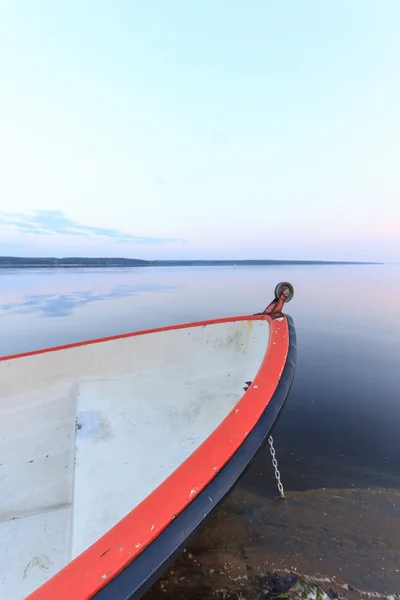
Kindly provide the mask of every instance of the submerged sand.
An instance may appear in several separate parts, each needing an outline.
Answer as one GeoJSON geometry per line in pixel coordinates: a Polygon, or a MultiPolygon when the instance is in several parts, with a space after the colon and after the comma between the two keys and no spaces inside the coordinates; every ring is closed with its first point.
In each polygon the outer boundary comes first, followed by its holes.
{"type": "Polygon", "coordinates": [[[389,597],[396,598],[400,590],[400,492],[396,490],[366,489],[324,489],[287,493],[287,500],[275,500],[237,488],[225,500],[169,571],[145,596],[146,600],[166,599],[187,600],[219,598],[231,599],[244,598],[249,600],[275,597],[283,592],[293,597],[306,597],[299,587],[298,574],[306,574],[313,578],[330,597],[348,598],[389,597]],[[289,589],[297,585],[297,589],[290,595],[289,589]]]}

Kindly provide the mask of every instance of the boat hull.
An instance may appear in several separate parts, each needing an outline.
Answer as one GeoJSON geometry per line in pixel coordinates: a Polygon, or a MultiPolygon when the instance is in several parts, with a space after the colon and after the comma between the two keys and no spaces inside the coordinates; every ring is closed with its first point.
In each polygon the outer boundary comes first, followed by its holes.
{"type": "Polygon", "coordinates": [[[272,432],[287,399],[294,377],[297,354],[295,328],[291,317],[287,316],[289,339],[288,353],[284,369],[275,392],[254,428],[225,466],[208,485],[170,524],[141,554],[116,577],[94,595],[92,600],[135,600],[141,598],[148,589],[158,580],[184,549],[190,539],[211,515],[213,511],[242,476],[272,432]]]}
{"type": "MultiPolygon", "coordinates": [[[[72,545],[72,555],[64,566],[43,577],[44,583],[28,596],[29,600],[96,600],[139,598],[162,573],[239,478],[272,430],[289,392],[294,373],[296,357],[295,331],[291,318],[281,314],[281,302],[260,314],[194,323],[94,340],[0,359],[1,400],[7,421],[7,401],[22,402],[24,387],[40,385],[34,398],[39,410],[46,400],[40,397],[43,377],[52,391],[57,377],[70,395],[71,374],[91,385],[94,379],[108,370],[111,379],[130,369],[134,357],[138,369],[143,371],[160,352],[170,349],[174,359],[185,360],[187,340],[203,343],[203,354],[199,361],[203,369],[211,369],[220,349],[230,359],[221,363],[233,388],[223,393],[221,387],[213,391],[212,402],[219,402],[224,394],[230,393],[232,405],[226,404],[223,418],[219,416],[213,426],[202,427],[195,450],[182,455],[171,471],[161,478],[154,489],[148,489],[142,498],[134,498],[135,486],[129,485],[130,467],[123,454],[113,454],[112,435],[106,435],[97,427],[95,435],[78,411],[67,441],[78,453],[79,470],[72,475],[75,494],[83,511],[78,520],[78,505],[73,508],[76,543],[72,545]],[[114,470],[119,473],[121,502],[126,507],[104,522],[101,516],[111,508],[98,503],[90,488],[103,482],[115,494],[114,470]],[[79,535],[87,523],[95,525],[91,538],[79,542],[79,535]],[[250,355],[250,363],[243,372],[239,370],[250,355]],[[94,475],[99,465],[104,467],[102,474],[94,475]],[[240,379],[246,372],[250,374],[247,382],[240,379]],[[116,359],[115,348],[121,352],[116,359]],[[88,438],[92,445],[84,446],[88,438]]],[[[31,495],[19,489],[5,519],[18,529],[24,518],[35,514],[36,506],[29,506],[31,495]]],[[[124,429],[128,456],[137,453],[136,461],[142,469],[139,445],[129,447],[130,430],[124,429]]],[[[25,451],[25,456],[16,467],[27,473],[34,461],[25,451]]],[[[125,400],[130,401],[129,393],[115,410],[111,401],[109,417],[115,421],[125,400]]],[[[39,476],[45,475],[46,453],[35,464],[39,476]]],[[[35,555],[20,576],[26,588],[26,576],[32,566],[38,566],[35,555]]],[[[22,451],[11,435],[7,441],[19,456],[22,451]]],[[[51,508],[63,507],[63,502],[49,496],[51,508]]],[[[156,434],[151,442],[155,448],[159,441],[156,434]]],[[[102,403],[101,384],[97,402],[102,403]]],[[[19,488],[23,479],[14,477],[19,488]]],[[[177,404],[172,413],[180,415],[177,404]]],[[[14,425],[19,426],[14,414],[14,425]]]]}

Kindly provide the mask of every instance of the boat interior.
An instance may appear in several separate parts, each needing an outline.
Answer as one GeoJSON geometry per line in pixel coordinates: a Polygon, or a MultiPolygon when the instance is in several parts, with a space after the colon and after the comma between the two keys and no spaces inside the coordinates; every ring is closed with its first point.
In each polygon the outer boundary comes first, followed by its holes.
{"type": "Polygon", "coordinates": [[[253,380],[263,360],[269,341],[269,321],[248,319],[127,336],[0,361],[0,554],[2,566],[0,576],[0,597],[9,600],[21,600],[94,542],[140,503],[200,445],[229,413],[244,393],[246,382],[253,380]]]}

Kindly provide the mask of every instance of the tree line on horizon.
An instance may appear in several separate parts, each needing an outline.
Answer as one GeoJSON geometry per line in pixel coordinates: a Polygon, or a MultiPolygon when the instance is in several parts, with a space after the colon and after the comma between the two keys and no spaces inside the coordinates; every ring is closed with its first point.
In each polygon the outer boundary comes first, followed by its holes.
{"type": "Polygon", "coordinates": [[[316,265],[321,264],[378,264],[376,263],[362,263],[347,261],[324,261],[302,260],[269,260],[265,259],[243,260],[157,260],[149,261],[140,259],[103,257],[92,258],[86,257],[65,257],[61,258],[49,257],[20,257],[0,256],[0,267],[61,267],[65,266],[92,267],[123,267],[168,266],[205,266],[209,265],[218,266],[251,265],[255,266],[260,265],[303,265],[312,264],[316,265]]]}

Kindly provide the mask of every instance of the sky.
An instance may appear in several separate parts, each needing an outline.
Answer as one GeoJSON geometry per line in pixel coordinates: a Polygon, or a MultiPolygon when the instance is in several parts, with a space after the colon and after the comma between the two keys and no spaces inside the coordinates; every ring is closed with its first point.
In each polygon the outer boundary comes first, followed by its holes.
{"type": "Polygon", "coordinates": [[[0,255],[37,256],[120,256],[149,259],[292,259],[400,261],[400,2],[396,0],[312,0],[277,2],[266,0],[123,0],[37,0],[1,0],[0,11],[0,255]]]}

